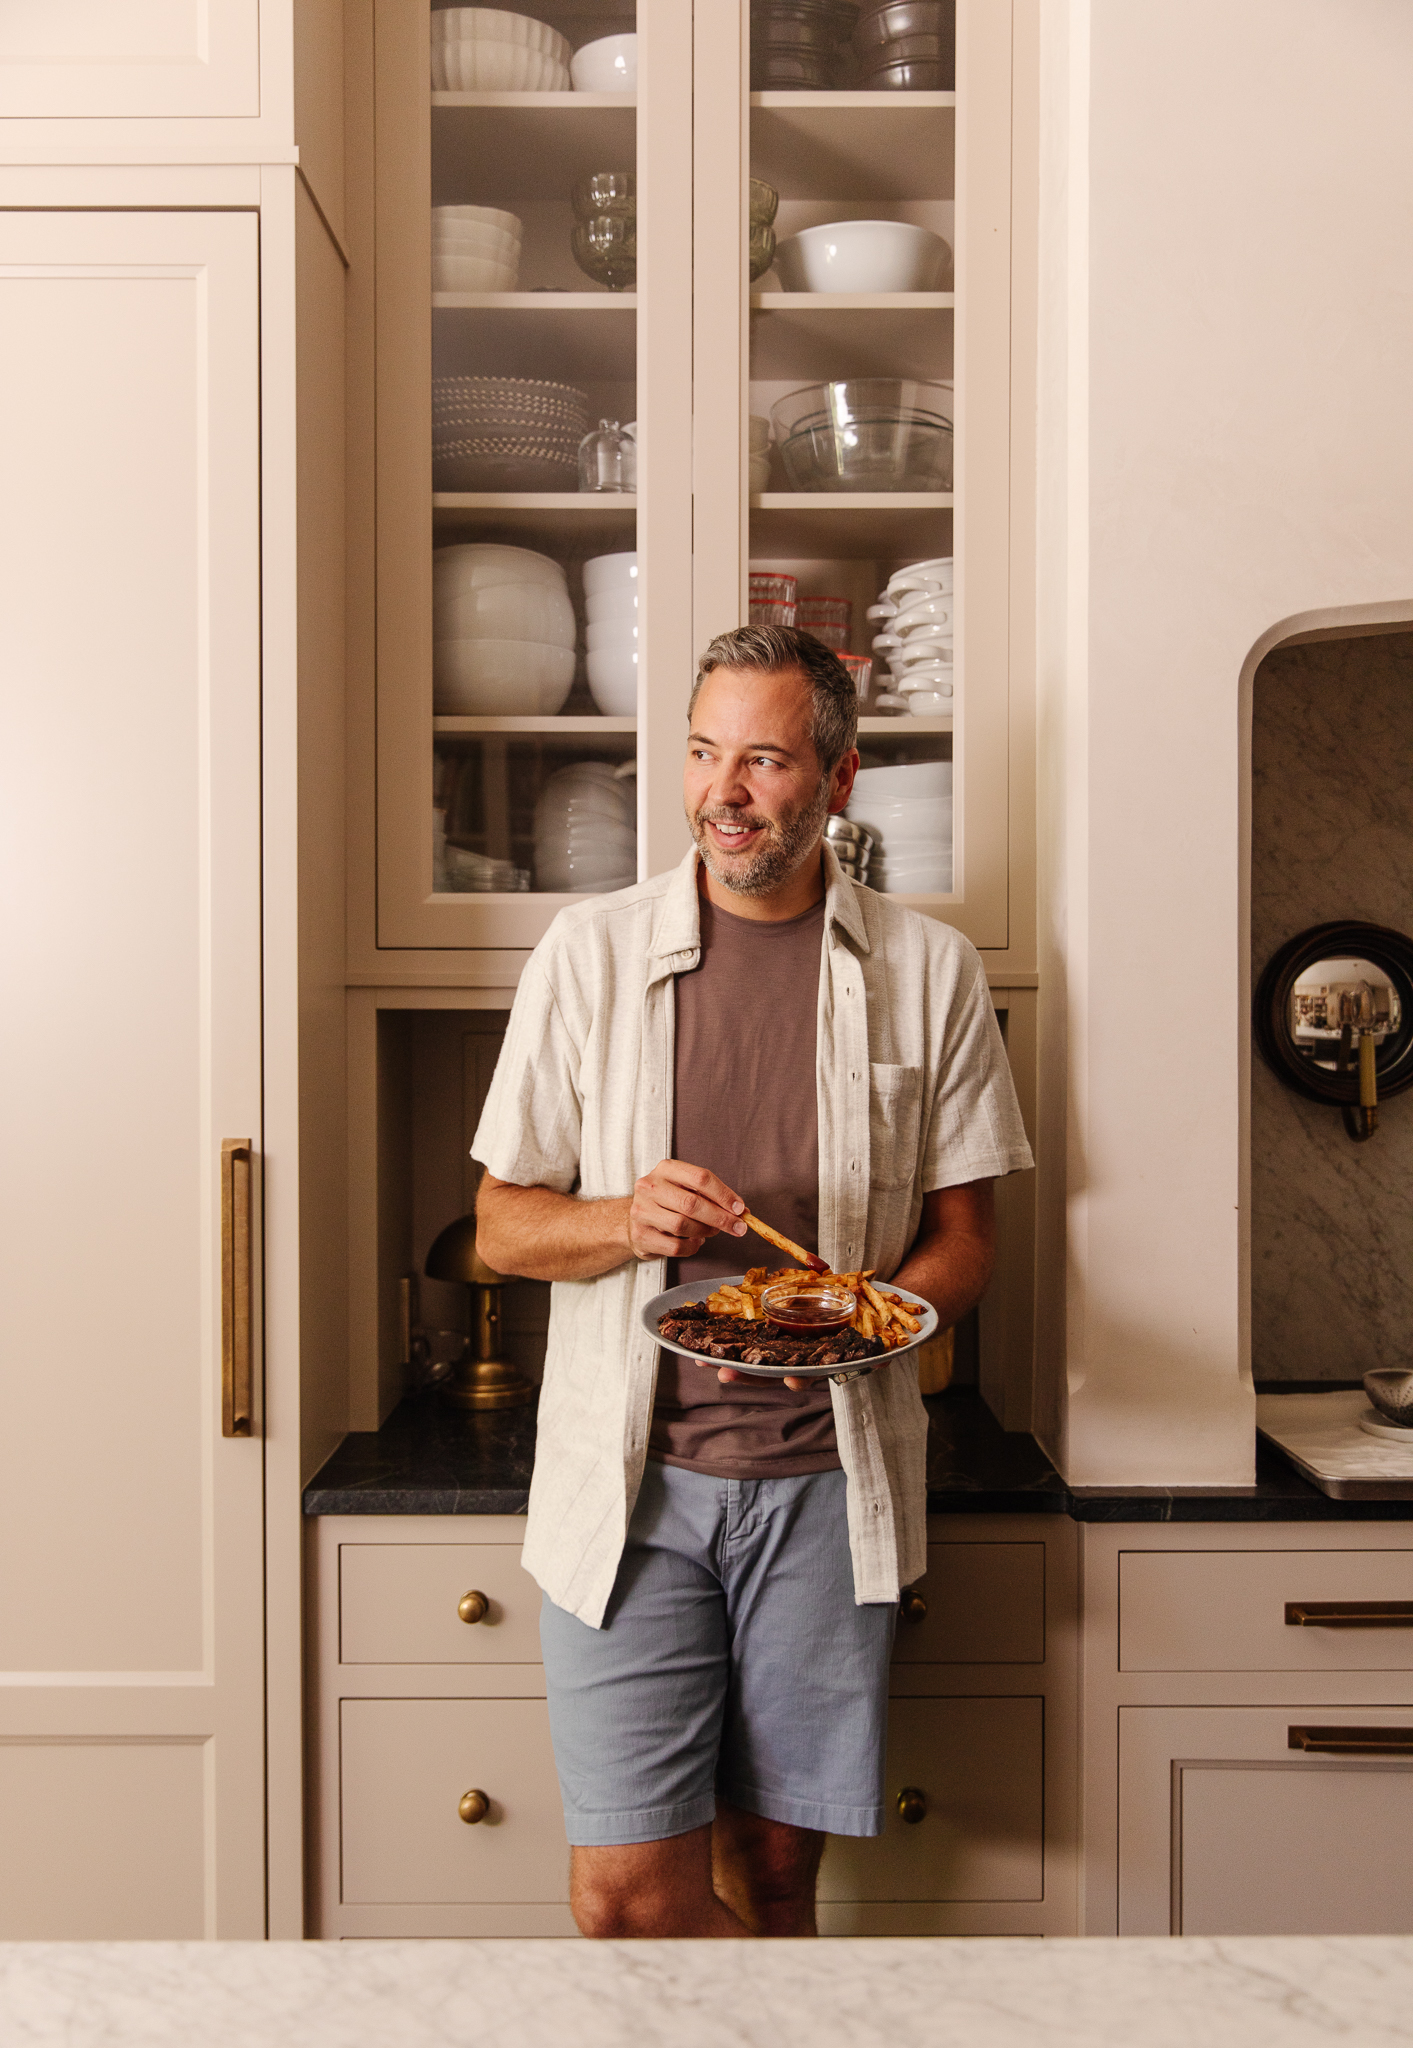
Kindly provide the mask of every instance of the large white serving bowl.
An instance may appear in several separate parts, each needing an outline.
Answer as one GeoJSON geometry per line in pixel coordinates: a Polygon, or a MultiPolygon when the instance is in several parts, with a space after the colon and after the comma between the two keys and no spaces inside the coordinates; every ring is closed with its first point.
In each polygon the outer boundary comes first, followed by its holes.
{"type": "Polygon", "coordinates": [[[953,789],[953,763],[949,761],[933,761],[862,769],[856,774],[852,792],[858,800],[950,797],[953,789]]]}
{"type": "Polygon", "coordinates": [[[937,290],[952,251],[942,238],[926,228],[893,221],[870,220],[827,223],[803,230],[777,244],[775,270],[785,291],[840,293],[923,292],[937,290]]]}
{"type": "Polygon", "coordinates": [[[434,712],[443,715],[553,715],[561,709],[574,681],[575,658],[574,649],[523,640],[451,638],[434,642],[434,712]]]}
{"type": "Polygon", "coordinates": [[[563,591],[567,588],[562,564],[537,552],[507,544],[458,543],[433,550],[434,595],[437,600],[462,589],[540,581],[563,591]]]}
{"type": "Polygon", "coordinates": [[[598,709],[605,716],[626,717],[635,715],[637,708],[638,674],[638,656],[636,650],[597,649],[589,651],[586,657],[588,683],[598,709]]]}
{"type": "Polygon", "coordinates": [[[521,254],[521,242],[494,229],[471,228],[464,231],[433,230],[430,246],[433,259],[474,259],[518,266],[521,254]]]}
{"type": "Polygon", "coordinates": [[[637,34],[625,33],[601,38],[580,48],[570,59],[570,73],[573,90],[583,92],[608,92],[637,90],[637,34]]]}
{"type": "Polygon", "coordinates": [[[636,651],[640,630],[636,621],[623,618],[611,618],[606,620],[589,622],[586,631],[586,647],[591,652],[600,650],[626,652],[636,651]]]}
{"type": "Polygon", "coordinates": [[[431,84],[434,91],[568,91],[571,83],[567,61],[517,42],[477,38],[457,41],[434,42],[431,49],[431,84]]]}
{"type": "Polygon", "coordinates": [[[562,824],[582,816],[594,816],[606,822],[632,827],[636,814],[636,795],[631,783],[616,776],[612,764],[600,762],[572,763],[546,778],[536,803],[536,829],[538,833],[546,822],[562,824]]]}
{"type": "Polygon", "coordinates": [[[567,591],[544,581],[483,586],[434,599],[434,639],[520,639],[573,649],[576,643],[576,620],[567,591]]]}
{"type": "Polygon", "coordinates": [[[587,559],[583,567],[583,578],[586,598],[595,597],[611,589],[631,588],[636,593],[638,574],[638,559],[636,551],[614,553],[587,559]]]}
{"type": "Polygon", "coordinates": [[[517,43],[558,56],[567,64],[573,49],[564,36],[549,25],[521,12],[479,7],[435,8],[429,17],[433,42],[484,39],[517,43]]]}
{"type": "Polygon", "coordinates": [[[616,587],[612,586],[593,592],[586,593],[585,606],[587,620],[594,625],[617,621],[630,624],[636,622],[638,614],[637,586],[633,584],[616,587]]]}
{"type": "Polygon", "coordinates": [[[509,261],[481,256],[446,256],[434,251],[431,269],[432,289],[434,293],[481,293],[514,292],[518,283],[518,259],[509,261]]]}
{"type": "Polygon", "coordinates": [[[507,221],[514,222],[515,217],[510,215],[484,220],[447,214],[444,209],[433,208],[431,223],[431,238],[434,246],[474,246],[478,251],[485,250],[510,255],[519,251],[523,244],[523,234],[518,225],[506,226],[507,221]]]}
{"type": "Polygon", "coordinates": [[[439,227],[456,228],[470,226],[493,227],[519,241],[523,234],[522,218],[509,211],[476,204],[444,204],[432,207],[431,212],[434,230],[439,227]]]}

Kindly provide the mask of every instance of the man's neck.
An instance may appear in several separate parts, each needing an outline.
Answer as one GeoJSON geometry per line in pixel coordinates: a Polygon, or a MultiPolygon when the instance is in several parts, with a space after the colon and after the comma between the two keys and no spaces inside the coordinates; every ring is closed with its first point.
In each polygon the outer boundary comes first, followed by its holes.
{"type": "Polygon", "coordinates": [[[800,916],[824,900],[826,891],[821,841],[812,854],[779,888],[764,895],[747,895],[732,890],[712,875],[703,859],[698,859],[698,886],[714,906],[734,916],[755,921],[786,921],[800,916]]]}

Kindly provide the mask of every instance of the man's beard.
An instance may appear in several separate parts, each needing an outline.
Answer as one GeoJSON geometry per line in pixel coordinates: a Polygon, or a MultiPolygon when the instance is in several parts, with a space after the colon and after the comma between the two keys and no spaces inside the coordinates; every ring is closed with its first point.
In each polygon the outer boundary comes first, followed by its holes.
{"type": "Polygon", "coordinates": [[[701,857],[712,879],[742,896],[766,896],[790,879],[816,849],[828,811],[831,778],[823,777],[814,796],[794,812],[777,821],[728,805],[706,808],[688,816],[689,827],[701,857]],[[705,829],[708,823],[760,828],[767,835],[750,856],[722,865],[705,829]]]}

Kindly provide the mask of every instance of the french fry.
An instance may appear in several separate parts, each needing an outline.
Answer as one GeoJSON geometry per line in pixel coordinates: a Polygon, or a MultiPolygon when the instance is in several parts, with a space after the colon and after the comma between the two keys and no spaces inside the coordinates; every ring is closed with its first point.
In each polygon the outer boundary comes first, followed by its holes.
{"type": "Polygon", "coordinates": [[[747,1209],[742,1219],[757,1235],[776,1248],[791,1255],[804,1267],[815,1273],[829,1272],[828,1264],[817,1255],[809,1252],[754,1216],[747,1209]]]}

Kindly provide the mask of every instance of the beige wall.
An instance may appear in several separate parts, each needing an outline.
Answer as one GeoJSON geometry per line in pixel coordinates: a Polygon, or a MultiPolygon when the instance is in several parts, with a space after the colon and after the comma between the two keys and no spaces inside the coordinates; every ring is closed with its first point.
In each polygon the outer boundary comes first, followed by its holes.
{"type": "Polygon", "coordinates": [[[1413,227],[1413,135],[1404,104],[1413,55],[1413,11],[1393,0],[1248,0],[1238,9],[1216,0],[1060,0],[1045,10],[1041,356],[1042,988],[1046,988],[1041,1253],[1047,1370],[1063,1372],[1069,1400],[1060,1450],[1078,1483],[1243,1484],[1252,1472],[1243,1203],[1247,982],[1242,888],[1245,802],[1244,730],[1254,658],[1291,631],[1353,607],[1413,615],[1413,415],[1406,398],[1413,306],[1403,251],[1413,227]],[[1190,1029],[1185,993],[1196,983],[1210,991],[1206,1027],[1190,1029]]]}

